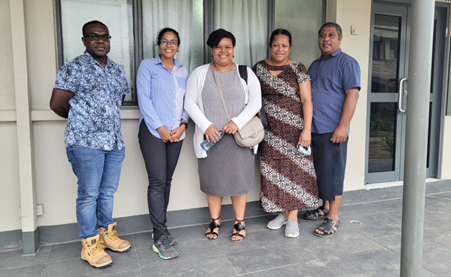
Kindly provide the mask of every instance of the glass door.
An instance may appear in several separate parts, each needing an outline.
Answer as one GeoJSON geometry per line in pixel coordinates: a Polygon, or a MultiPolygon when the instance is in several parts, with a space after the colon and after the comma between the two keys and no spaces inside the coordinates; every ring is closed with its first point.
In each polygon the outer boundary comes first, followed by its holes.
{"type": "Polygon", "coordinates": [[[407,7],[375,4],[374,9],[372,37],[373,43],[369,100],[369,117],[368,162],[368,172],[367,179],[368,183],[400,180],[403,173],[401,164],[404,154],[403,144],[405,127],[405,116],[407,85],[406,79],[408,74],[407,69],[408,56],[407,7]]]}
{"type": "MultiPolygon", "coordinates": [[[[408,18],[409,6],[376,3],[374,6],[372,36],[372,51],[369,102],[369,131],[367,155],[367,183],[398,181],[402,180],[404,173],[405,129],[408,87],[408,77],[409,22],[408,18]]],[[[445,88],[444,76],[445,68],[447,8],[437,7],[435,14],[432,61],[430,97],[429,106],[429,122],[427,152],[427,177],[438,177],[438,163],[440,148],[440,140],[443,105],[442,105],[445,88]]]]}

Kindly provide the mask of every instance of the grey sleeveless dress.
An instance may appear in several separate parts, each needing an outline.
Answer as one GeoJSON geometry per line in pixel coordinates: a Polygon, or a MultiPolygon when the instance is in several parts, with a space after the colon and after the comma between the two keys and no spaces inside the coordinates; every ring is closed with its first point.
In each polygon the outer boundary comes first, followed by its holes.
{"type": "MultiPolygon", "coordinates": [[[[198,166],[201,191],[212,196],[237,196],[245,194],[251,191],[254,185],[254,156],[250,148],[243,148],[237,145],[232,135],[226,135],[221,140],[210,148],[207,153],[207,158],[198,159],[198,166]]],[[[245,107],[245,92],[241,84],[241,79],[235,68],[228,72],[222,73],[215,71],[216,79],[220,85],[227,108],[231,118],[238,116],[245,107]]],[[[214,125],[219,131],[228,121],[219,94],[216,84],[213,78],[212,71],[208,70],[202,93],[203,106],[205,115],[214,125]]]]}

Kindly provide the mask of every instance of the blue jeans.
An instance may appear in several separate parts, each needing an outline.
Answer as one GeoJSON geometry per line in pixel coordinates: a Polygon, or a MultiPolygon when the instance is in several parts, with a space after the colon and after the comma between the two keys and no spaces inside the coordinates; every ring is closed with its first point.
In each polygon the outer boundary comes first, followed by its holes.
{"type": "Polygon", "coordinates": [[[66,150],[67,156],[74,172],[78,179],[78,196],[76,202],[76,210],[77,220],[80,230],[79,238],[83,239],[97,235],[96,226],[107,229],[108,225],[114,223],[112,216],[113,208],[114,194],[118,187],[122,162],[125,156],[125,148],[118,150],[116,145],[112,151],[107,151],[92,149],[82,146],[69,146],[66,150]]]}

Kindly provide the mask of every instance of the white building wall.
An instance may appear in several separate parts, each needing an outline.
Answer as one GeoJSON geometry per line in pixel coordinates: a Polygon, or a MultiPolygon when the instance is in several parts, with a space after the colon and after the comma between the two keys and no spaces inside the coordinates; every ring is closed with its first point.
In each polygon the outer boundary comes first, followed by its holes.
{"type": "Polygon", "coordinates": [[[0,25],[3,29],[0,33],[0,43],[1,47],[0,56],[0,212],[0,232],[4,231],[21,229],[21,222],[19,216],[20,196],[18,162],[17,129],[16,126],[14,76],[13,70],[14,66],[13,61],[12,52],[11,22],[9,0],[0,0],[0,25]]]}
{"type": "MultiPolygon", "coordinates": [[[[53,0],[24,0],[25,10],[25,23],[27,43],[27,62],[32,113],[33,153],[34,181],[36,190],[36,204],[43,204],[44,214],[38,217],[38,226],[51,226],[76,222],[75,211],[75,203],[77,186],[75,177],[65,154],[63,136],[65,121],[54,114],[48,107],[51,92],[57,71],[56,23],[53,0]]],[[[352,123],[349,145],[347,171],[345,179],[345,191],[363,189],[365,184],[365,159],[368,75],[368,54],[370,39],[371,0],[329,0],[327,19],[338,22],[342,26],[344,35],[342,47],[345,52],[356,58],[360,65],[362,77],[360,99],[352,123]],[[351,25],[358,25],[358,35],[350,35],[351,25]]],[[[0,210],[5,212],[0,213],[0,232],[21,229],[21,222],[18,212],[20,204],[18,142],[16,126],[14,83],[11,38],[11,32],[1,31],[0,38],[2,49],[0,53],[0,135],[0,210]]],[[[119,188],[115,196],[114,217],[123,217],[147,214],[147,177],[137,138],[139,111],[137,107],[122,107],[122,129],[127,146],[119,188]]],[[[169,211],[207,207],[205,196],[199,189],[197,163],[192,146],[193,123],[191,122],[174,177],[169,211]]],[[[445,117],[442,168],[442,179],[451,179],[451,117],[445,117]]],[[[0,25],[10,30],[11,20],[8,0],[0,0],[0,25]]],[[[256,159],[255,188],[248,197],[249,202],[259,200],[259,175],[258,164],[256,159]]],[[[231,203],[228,198],[224,203],[231,203]]],[[[115,47],[114,40],[111,47],[115,47]]]]}

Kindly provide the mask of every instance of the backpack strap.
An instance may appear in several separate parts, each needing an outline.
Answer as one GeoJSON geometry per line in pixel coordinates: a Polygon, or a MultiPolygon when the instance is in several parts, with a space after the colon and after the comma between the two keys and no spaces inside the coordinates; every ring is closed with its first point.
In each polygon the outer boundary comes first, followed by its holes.
{"type": "Polygon", "coordinates": [[[239,71],[240,77],[245,80],[245,81],[247,85],[247,76],[248,78],[247,70],[247,66],[245,65],[239,65],[239,69],[238,67],[239,71]]]}

